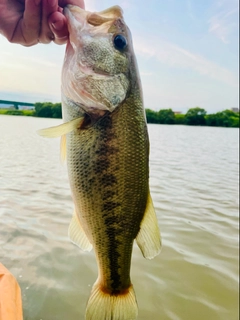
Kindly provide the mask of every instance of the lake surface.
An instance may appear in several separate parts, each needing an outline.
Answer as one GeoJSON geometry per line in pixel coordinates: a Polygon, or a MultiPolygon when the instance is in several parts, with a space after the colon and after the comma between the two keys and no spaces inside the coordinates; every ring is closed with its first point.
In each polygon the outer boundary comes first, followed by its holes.
{"type": "MultiPolygon", "coordinates": [[[[238,129],[230,128],[148,125],[151,144],[150,165],[150,186],[163,241],[163,248],[161,254],[151,261],[145,260],[137,246],[134,245],[131,274],[139,306],[139,320],[238,320],[239,247],[238,193],[238,129]]],[[[93,284],[97,277],[97,268],[93,252],[86,254],[68,240],[67,232],[73,209],[67,175],[66,165],[61,165],[59,151],[59,139],[46,139],[38,136],[35,130],[60,124],[62,120],[7,116],[0,116],[0,260],[16,277],[21,287],[25,320],[77,320],[84,319],[85,307],[93,284]]]]}

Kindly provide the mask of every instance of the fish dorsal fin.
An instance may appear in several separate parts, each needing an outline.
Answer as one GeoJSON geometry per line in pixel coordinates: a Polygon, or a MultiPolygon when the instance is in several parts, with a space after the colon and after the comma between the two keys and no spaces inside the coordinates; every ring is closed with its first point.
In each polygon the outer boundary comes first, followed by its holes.
{"type": "Polygon", "coordinates": [[[62,135],[61,137],[60,148],[60,152],[61,162],[64,163],[66,159],[66,135],[62,135]]]}
{"type": "Polygon", "coordinates": [[[80,117],[76,119],[75,119],[57,126],[52,127],[43,129],[37,131],[38,134],[44,137],[52,138],[59,137],[68,133],[80,127],[84,120],[84,117],[80,117]]]}
{"type": "Polygon", "coordinates": [[[69,226],[68,233],[70,239],[74,244],[78,246],[84,251],[91,251],[92,247],[92,245],[88,239],[82,227],[78,217],[75,210],[74,211],[73,216],[69,226]]]}
{"type": "Polygon", "coordinates": [[[95,26],[99,26],[105,23],[110,22],[117,19],[118,18],[123,18],[123,14],[122,9],[118,6],[113,6],[103,11],[99,12],[90,13],[87,18],[87,22],[92,25],[95,26]]]}
{"type": "Polygon", "coordinates": [[[90,24],[94,26],[98,26],[102,25],[102,24],[110,21],[111,19],[104,17],[96,13],[92,13],[92,14],[88,16],[87,21],[90,24]]]}
{"type": "Polygon", "coordinates": [[[136,238],[137,243],[144,257],[148,259],[152,259],[153,258],[160,253],[161,249],[161,238],[157,219],[155,211],[151,197],[150,192],[149,193],[145,213],[141,223],[139,232],[136,238]]]}
{"type": "Polygon", "coordinates": [[[123,12],[120,6],[114,5],[116,6],[113,6],[109,8],[97,13],[100,16],[110,19],[123,18],[123,12]]]}

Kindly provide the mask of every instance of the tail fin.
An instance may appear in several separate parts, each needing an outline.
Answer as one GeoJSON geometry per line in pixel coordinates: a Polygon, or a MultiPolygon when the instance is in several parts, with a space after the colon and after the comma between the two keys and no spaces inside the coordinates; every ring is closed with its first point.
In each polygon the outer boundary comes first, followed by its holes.
{"type": "Polygon", "coordinates": [[[86,311],[86,320],[135,320],[138,314],[138,310],[137,303],[134,291],[132,284],[126,293],[117,295],[111,295],[102,291],[100,286],[98,282],[96,282],[93,287],[87,306],[86,311]]]}

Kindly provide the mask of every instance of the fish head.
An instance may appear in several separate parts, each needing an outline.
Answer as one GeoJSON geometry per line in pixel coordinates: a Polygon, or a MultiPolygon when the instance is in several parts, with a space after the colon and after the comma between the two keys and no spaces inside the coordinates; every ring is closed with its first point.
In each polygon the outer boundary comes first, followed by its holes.
{"type": "Polygon", "coordinates": [[[124,101],[130,88],[130,71],[134,58],[131,34],[123,19],[123,14],[121,8],[117,6],[112,7],[102,12],[94,13],[86,11],[77,6],[69,5],[64,8],[64,15],[66,15],[69,32],[69,40],[67,45],[62,74],[62,94],[69,100],[80,106],[88,114],[102,115],[107,111],[111,112],[124,101]]]}

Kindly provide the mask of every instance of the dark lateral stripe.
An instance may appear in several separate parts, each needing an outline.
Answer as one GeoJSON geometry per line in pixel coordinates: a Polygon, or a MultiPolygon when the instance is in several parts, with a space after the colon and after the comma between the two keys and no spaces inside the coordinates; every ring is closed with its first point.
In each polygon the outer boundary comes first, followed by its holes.
{"type": "Polygon", "coordinates": [[[100,179],[100,181],[103,187],[108,187],[108,186],[110,187],[117,183],[117,181],[116,177],[112,174],[106,173],[105,175],[104,173],[100,179]]]}
{"type": "Polygon", "coordinates": [[[121,203],[119,202],[109,201],[107,201],[103,203],[103,206],[102,210],[104,211],[108,211],[108,212],[112,210],[113,210],[121,205],[121,203]]]}
{"type": "Polygon", "coordinates": [[[111,288],[111,292],[112,294],[116,294],[121,291],[121,277],[118,271],[120,267],[118,261],[119,256],[120,258],[120,254],[117,249],[119,248],[120,243],[116,238],[116,229],[110,225],[110,226],[107,227],[107,234],[110,241],[108,253],[108,256],[110,264],[110,272],[111,288]]]}

